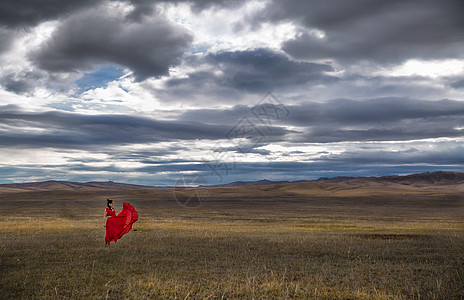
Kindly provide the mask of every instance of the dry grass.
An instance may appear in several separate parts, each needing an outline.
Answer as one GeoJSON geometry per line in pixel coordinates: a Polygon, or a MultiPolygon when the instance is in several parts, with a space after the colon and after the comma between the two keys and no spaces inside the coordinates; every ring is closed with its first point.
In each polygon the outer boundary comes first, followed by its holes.
{"type": "Polygon", "coordinates": [[[464,292],[464,224],[462,202],[459,196],[419,195],[392,197],[318,198],[313,195],[306,198],[256,189],[252,194],[250,190],[226,189],[214,190],[205,205],[195,208],[184,208],[171,199],[168,191],[131,191],[114,195],[118,212],[123,200],[133,203],[141,216],[131,231],[109,249],[105,248],[102,222],[105,194],[60,192],[28,193],[0,196],[0,202],[6,213],[0,222],[0,298],[91,299],[320,299],[462,299],[464,292]]]}
{"type": "Polygon", "coordinates": [[[322,219],[310,222],[285,220],[262,221],[207,222],[203,220],[164,220],[143,218],[129,234],[108,249],[104,248],[104,232],[100,220],[82,220],[21,218],[15,217],[1,221],[0,251],[2,275],[1,284],[3,298],[92,298],[129,299],[144,298],[197,299],[246,298],[382,299],[458,299],[463,295],[464,269],[464,256],[462,251],[464,232],[458,227],[445,221],[421,223],[332,222],[322,219]]]}

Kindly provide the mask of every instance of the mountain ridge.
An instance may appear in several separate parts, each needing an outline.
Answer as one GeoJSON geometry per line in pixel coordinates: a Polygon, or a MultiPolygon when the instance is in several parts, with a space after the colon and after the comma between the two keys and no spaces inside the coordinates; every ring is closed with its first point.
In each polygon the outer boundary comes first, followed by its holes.
{"type": "MultiPolygon", "coordinates": [[[[204,186],[214,188],[225,188],[259,186],[277,185],[284,184],[303,184],[307,183],[314,184],[349,184],[374,183],[378,184],[387,183],[418,186],[427,185],[451,185],[464,184],[464,172],[438,171],[432,172],[416,173],[405,175],[391,175],[376,177],[360,177],[340,176],[329,178],[323,177],[313,180],[283,181],[273,181],[265,179],[256,181],[237,181],[224,184],[204,186]]],[[[48,180],[49,181],[21,183],[0,184],[0,193],[30,192],[39,191],[67,190],[82,191],[121,190],[135,190],[148,189],[173,188],[168,186],[152,186],[121,183],[110,181],[103,182],[101,181],[79,182],[48,180]]]]}
{"type": "Polygon", "coordinates": [[[317,179],[311,180],[283,181],[271,181],[266,179],[257,181],[237,181],[225,184],[216,185],[212,185],[212,187],[226,187],[249,186],[268,185],[286,183],[310,183],[325,182],[332,183],[352,181],[360,180],[380,182],[405,183],[421,183],[419,182],[430,184],[446,184],[452,182],[459,184],[460,183],[464,183],[464,172],[440,171],[433,172],[416,173],[404,175],[389,175],[376,177],[374,176],[357,176],[359,177],[351,176],[338,176],[329,178],[325,177],[321,177],[317,179]]]}
{"type": "Polygon", "coordinates": [[[62,190],[76,190],[87,191],[110,190],[130,190],[159,188],[160,187],[131,184],[112,182],[114,181],[100,182],[102,181],[80,182],[63,181],[53,180],[46,180],[48,181],[36,182],[18,183],[4,184],[0,184],[0,192],[24,192],[62,190]]]}

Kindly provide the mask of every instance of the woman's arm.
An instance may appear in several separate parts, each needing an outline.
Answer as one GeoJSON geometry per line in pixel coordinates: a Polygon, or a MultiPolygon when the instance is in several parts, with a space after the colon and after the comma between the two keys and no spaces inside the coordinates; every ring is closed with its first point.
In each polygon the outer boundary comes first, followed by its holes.
{"type": "Polygon", "coordinates": [[[103,227],[107,227],[106,226],[107,212],[105,208],[104,217],[104,222],[103,227]]]}

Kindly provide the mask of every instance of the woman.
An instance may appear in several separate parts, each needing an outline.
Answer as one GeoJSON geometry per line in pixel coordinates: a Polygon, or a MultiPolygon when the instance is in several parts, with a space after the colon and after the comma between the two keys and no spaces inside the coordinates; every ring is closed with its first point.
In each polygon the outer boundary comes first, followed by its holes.
{"type": "Polygon", "coordinates": [[[132,229],[132,224],[138,220],[138,214],[134,207],[129,203],[123,202],[123,208],[121,212],[117,215],[113,207],[114,204],[112,199],[107,199],[107,208],[105,208],[104,217],[104,227],[106,227],[106,231],[105,242],[106,246],[109,246],[111,241],[115,242],[132,229]]]}

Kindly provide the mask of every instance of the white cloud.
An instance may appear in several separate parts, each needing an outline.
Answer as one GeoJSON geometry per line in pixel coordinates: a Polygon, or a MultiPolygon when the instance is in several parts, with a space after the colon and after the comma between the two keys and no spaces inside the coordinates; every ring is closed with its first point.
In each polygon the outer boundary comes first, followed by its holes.
{"type": "Polygon", "coordinates": [[[166,5],[164,8],[167,17],[172,21],[187,28],[194,33],[194,41],[191,49],[192,53],[201,52],[214,52],[226,50],[243,50],[262,47],[274,49],[279,49],[282,42],[294,37],[296,33],[296,28],[292,22],[283,22],[279,24],[275,24],[269,23],[259,28],[250,28],[246,18],[251,18],[256,12],[261,10],[267,5],[269,1],[264,1],[248,1],[242,6],[235,8],[221,8],[215,7],[199,12],[193,12],[188,4],[166,5]]]}
{"type": "Polygon", "coordinates": [[[393,76],[422,76],[434,78],[457,75],[464,73],[464,60],[460,59],[456,59],[434,60],[429,61],[414,59],[410,59],[403,64],[387,70],[382,71],[383,74],[393,76]]]}

